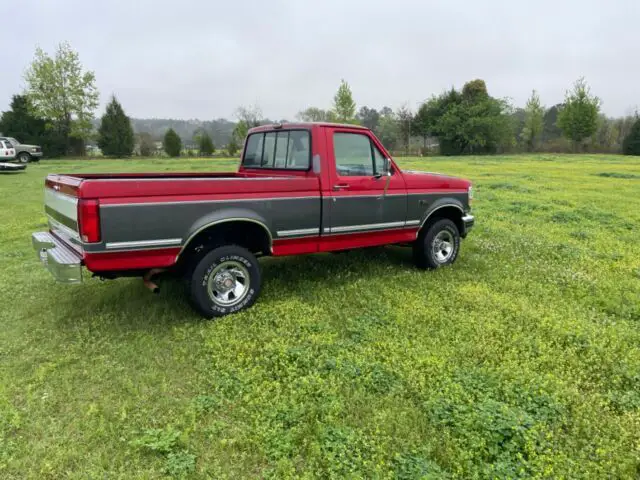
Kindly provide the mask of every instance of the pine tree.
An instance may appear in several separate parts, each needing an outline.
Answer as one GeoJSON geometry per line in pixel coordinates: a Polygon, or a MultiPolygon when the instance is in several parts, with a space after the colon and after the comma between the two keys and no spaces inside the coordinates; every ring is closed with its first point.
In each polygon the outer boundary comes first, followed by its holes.
{"type": "Polygon", "coordinates": [[[638,117],[632,127],[629,133],[625,138],[623,142],[623,154],[628,155],[640,156],[640,117],[638,117]]]}
{"type": "Polygon", "coordinates": [[[114,95],[111,101],[107,106],[106,111],[101,120],[101,124],[98,133],[98,144],[104,155],[118,157],[127,157],[131,156],[134,148],[134,132],[129,117],[126,116],[122,107],[114,95]]]}
{"type": "Polygon", "coordinates": [[[171,157],[179,157],[182,149],[182,143],[181,139],[175,131],[170,127],[165,134],[163,141],[163,146],[166,153],[171,157]]]}

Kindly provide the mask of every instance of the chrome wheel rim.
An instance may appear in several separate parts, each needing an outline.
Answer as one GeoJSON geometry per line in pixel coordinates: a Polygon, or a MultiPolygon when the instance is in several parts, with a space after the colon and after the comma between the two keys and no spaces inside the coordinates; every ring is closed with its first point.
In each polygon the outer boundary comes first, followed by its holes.
{"type": "Polygon", "coordinates": [[[243,264],[233,261],[228,261],[222,263],[215,268],[209,276],[207,287],[208,294],[212,301],[216,304],[223,307],[228,307],[233,306],[241,302],[247,295],[249,291],[250,277],[248,270],[243,264]]]}
{"type": "Polygon", "coordinates": [[[446,263],[453,255],[455,246],[453,234],[447,230],[443,230],[437,234],[432,243],[432,253],[435,260],[439,263],[446,263]]]}
{"type": "Polygon", "coordinates": [[[28,163],[29,161],[29,157],[27,155],[21,154],[18,157],[19,161],[22,163],[28,163]]]}

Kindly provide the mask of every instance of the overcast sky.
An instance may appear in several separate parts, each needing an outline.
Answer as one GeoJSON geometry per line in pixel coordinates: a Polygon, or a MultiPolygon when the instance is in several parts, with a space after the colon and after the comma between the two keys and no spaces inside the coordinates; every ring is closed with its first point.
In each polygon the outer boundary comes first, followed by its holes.
{"type": "Polygon", "coordinates": [[[640,0],[410,0],[230,0],[0,0],[3,14],[0,29],[0,110],[7,109],[11,95],[24,89],[22,77],[38,45],[52,54],[58,42],[68,40],[86,67],[95,71],[103,105],[112,93],[117,96],[130,116],[211,119],[221,117],[233,118],[237,106],[257,104],[269,119],[291,118],[308,106],[328,107],[342,77],[350,83],[357,105],[399,107],[406,102],[413,108],[432,94],[474,78],[485,78],[491,95],[511,98],[516,105],[523,105],[533,88],[538,90],[544,103],[549,106],[562,101],[566,89],[580,76],[585,76],[594,93],[602,99],[604,111],[611,115],[625,115],[640,103],[640,0]]]}

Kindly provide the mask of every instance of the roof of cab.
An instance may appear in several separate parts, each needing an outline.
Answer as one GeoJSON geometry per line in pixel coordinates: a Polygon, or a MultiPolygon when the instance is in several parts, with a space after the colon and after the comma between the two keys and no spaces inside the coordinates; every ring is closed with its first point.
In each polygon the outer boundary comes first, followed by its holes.
{"type": "Polygon", "coordinates": [[[258,126],[250,129],[248,133],[286,129],[310,129],[316,126],[323,127],[341,127],[364,130],[368,130],[368,128],[360,125],[326,122],[293,122],[291,123],[277,123],[258,126]]]}

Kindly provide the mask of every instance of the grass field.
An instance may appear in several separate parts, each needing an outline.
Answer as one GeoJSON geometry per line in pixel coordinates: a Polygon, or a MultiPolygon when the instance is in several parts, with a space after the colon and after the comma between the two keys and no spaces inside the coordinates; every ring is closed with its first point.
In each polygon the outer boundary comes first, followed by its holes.
{"type": "Polygon", "coordinates": [[[611,156],[542,156],[404,159],[401,166],[466,176],[474,181],[476,226],[464,244],[455,266],[430,273],[413,269],[408,249],[386,248],[344,254],[267,259],[263,262],[264,288],[259,302],[248,311],[216,321],[204,321],[191,311],[180,283],[164,283],[160,296],[149,295],[138,278],[104,282],[92,279],[80,286],[57,285],[36,259],[30,245],[30,233],[45,228],[42,200],[43,177],[47,172],[233,169],[235,161],[179,160],[119,161],[44,161],[21,174],[0,175],[0,283],[3,302],[0,313],[0,478],[257,478],[639,478],[640,467],[640,159],[611,156]]]}

